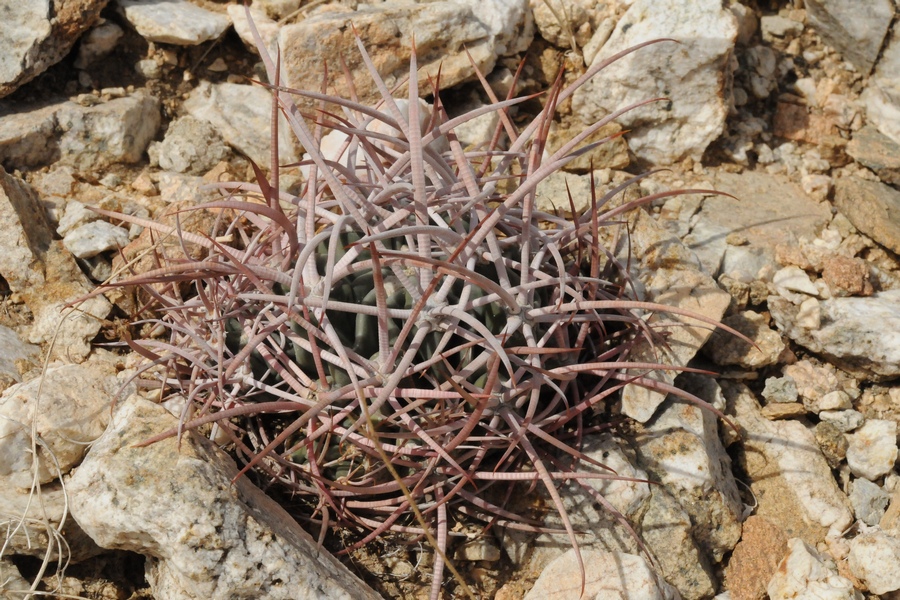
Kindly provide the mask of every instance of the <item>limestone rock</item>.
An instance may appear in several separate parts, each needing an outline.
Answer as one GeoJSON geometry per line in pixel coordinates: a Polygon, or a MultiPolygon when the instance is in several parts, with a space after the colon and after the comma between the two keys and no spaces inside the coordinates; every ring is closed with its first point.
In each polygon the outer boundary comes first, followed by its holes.
{"type": "Polygon", "coordinates": [[[900,589],[900,539],[876,528],[874,528],[854,538],[850,543],[850,552],[848,561],[851,572],[864,583],[873,594],[884,594],[900,589]]]}
{"type": "MultiPolygon", "coordinates": [[[[345,25],[351,22],[371,56],[376,69],[390,89],[408,76],[412,41],[410,33],[415,32],[421,96],[432,93],[426,77],[436,75],[439,67],[441,86],[447,88],[474,76],[474,68],[464,48],[482,74],[493,70],[499,52],[509,52],[500,36],[516,47],[529,40],[533,30],[526,0],[467,1],[463,2],[440,1],[414,4],[391,2],[375,5],[361,5],[353,12],[331,10],[320,13],[298,23],[282,27],[279,37],[286,83],[299,89],[320,90],[322,82],[322,65],[327,61],[330,73],[342,73],[337,57],[344,56],[354,78],[357,93],[364,104],[373,104],[381,98],[360,56],[352,28],[345,25]]],[[[348,97],[348,90],[342,76],[335,76],[330,81],[338,95],[348,97]]],[[[402,98],[407,94],[405,85],[394,92],[402,98]]],[[[313,104],[298,98],[299,105],[313,104]]]]}
{"type": "MultiPolygon", "coordinates": [[[[740,537],[743,507],[731,469],[731,462],[718,435],[719,419],[713,412],[684,401],[666,400],[653,418],[645,424],[645,431],[637,436],[639,464],[665,486],[690,516],[693,527],[692,534],[698,545],[715,562],[719,562],[724,554],[732,550],[740,537]]],[[[724,400],[713,380],[687,374],[679,379],[679,386],[715,406],[724,407],[724,400]]]]}
{"type": "Polygon", "coordinates": [[[59,159],[59,148],[55,138],[57,125],[56,114],[60,105],[48,105],[28,108],[21,107],[0,117],[0,163],[6,169],[27,168],[46,164],[59,159]]]}
{"type": "MultiPolygon", "coordinates": [[[[681,242],[664,230],[645,211],[635,211],[631,218],[631,251],[640,259],[639,276],[646,289],[646,300],[692,311],[714,320],[721,319],[731,300],[730,295],[719,288],[712,278],[698,268],[698,259],[681,242]]],[[[658,344],[652,347],[647,343],[641,343],[632,352],[632,361],[660,361],[670,365],[686,365],[713,334],[709,325],[680,315],[657,314],[650,318],[649,324],[665,321],[674,325],[662,327],[668,336],[666,345],[658,344]]],[[[623,413],[641,422],[646,422],[665,398],[665,393],[648,389],[636,384],[629,384],[623,391],[623,413]]],[[[657,371],[647,375],[648,379],[670,383],[674,382],[674,374],[669,371],[657,371]]]]}
{"type": "Polygon", "coordinates": [[[755,342],[756,347],[724,330],[717,330],[704,347],[704,353],[718,365],[737,365],[747,369],[757,369],[777,363],[786,346],[778,333],[770,329],[766,317],[753,311],[745,311],[723,319],[723,324],[735,329],[755,342]]]}
{"type": "Polygon", "coordinates": [[[0,391],[15,383],[21,382],[21,374],[15,363],[23,361],[34,363],[40,358],[40,347],[23,342],[13,330],[0,324],[0,391]]]}
{"type": "Polygon", "coordinates": [[[82,33],[95,24],[108,0],[30,0],[26,2],[5,2],[3,9],[3,26],[0,30],[0,45],[4,50],[0,58],[0,97],[6,96],[63,58],[71,49],[82,33]]]}
{"type": "Polygon", "coordinates": [[[231,23],[227,16],[204,9],[186,0],[157,0],[153,2],[145,2],[141,0],[118,0],[119,5],[126,18],[142,37],[149,41],[180,45],[197,45],[207,41],[219,38],[231,23]]]}
{"type": "Polygon", "coordinates": [[[118,162],[135,163],[141,159],[149,143],[155,135],[160,123],[160,104],[158,99],[144,92],[138,92],[130,96],[114,99],[94,106],[84,107],[72,102],[63,103],[55,117],[62,134],[59,139],[60,161],[84,172],[92,172],[118,162]]]}
{"type": "Polygon", "coordinates": [[[864,478],[860,478],[851,482],[849,497],[857,518],[867,525],[873,527],[878,525],[884,515],[890,500],[890,495],[880,486],[864,478]]]}
{"type": "Polygon", "coordinates": [[[894,7],[891,0],[871,0],[863,4],[852,0],[807,0],[806,5],[809,23],[826,42],[846,58],[865,76],[869,73],[878,55],[894,14],[894,7]]]}
{"type": "Polygon", "coordinates": [[[684,600],[699,600],[708,598],[714,594],[717,587],[716,579],[706,554],[698,545],[692,535],[693,526],[691,516],[673,496],[666,492],[664,488],[655,486],[651,493],[651,498],[641,521],[642,539],[652,554],[659,562],[659,566],[664,579],[678,590],[684,600]]]}
{"type": "Polygon", "coordinates": [[[80,462],[87,450],[89,444],[101,435],[106,427],[111,402],[119,388],[114,369],[110,364],[96,359],[84,365],[66,365],[48,368],[44,376],[8,388],[0,398],[0,457],[0,480],[4,483],[3,488],[29,489],[32,481],[31,434],[33,421],[36,432],[46,446],[40,458],[39,475],[41,484],[51,482],[80,462]]]}
{"type": "MultiPolygon", "coordinates": [[[[865,103],[867,120],[881,132],[900,145],[900,96],[900,34],[893,31],[870,78],[867,86],[860,98],[865,103]]],[[[883,4],[887,0],[879,0],[877,4],[883,4]]]]}
{"type": "Polygon", "coordinates": [[[897,423],[891,420],[868,419],[865,424],[853,433],[848,435],[849,445],[847,452],[847,461],[851,471],[854,475],[874,481],[891,471],[898,457],[897,436],[897,423]]]}
{"type": "Polygon", "coordinates": [[[163,141],[151,144],[148,151],[152,161],[157,163],[162,170],[193,175],[202,175],[228,156],[228,149],[219,133],[208,121],[200,120],[190,116],[186,116],[177,119],[170,124],[163,141]]]}
{"type": "Polygon", "coordinates": [[[63,244],[73,255],[79,258],[90,258],[107,251],[125,247],[129,242],[129,235],[128,230],[105,221],[97,220],[75,227],[64,237],[63,244]]]}
{"type": "Polygon", "coordinates": [[[837,180],[835,188],[835,203],[837,207],[858,230],[894,252],[900,253],[900,193],[889,186],[881,183],[866,180],[853,176],[837,180]]]}
{"type": "Polygon", "coordinates": [[[577,91],[573,97],[573,110],[584,123],[591,123],[626,105],[665,95],[667,99],[629,112],[618,119],[620,124],[631,131],[627,139],[630,147],[637,156],[656,164],[670,164],[689,157],[699,160],[707,146],[722,134],[728,109],[726,95],[728,59],[735,43],[737,28],[734,15],[717,0],[704,0],[686,3],[675,0],[636,0],[620,19],[610,39],[592,60],[594,64],[638,43],[657,38],[675,38],[679,43],[667,42],[657,43],[626,56],[608,67],[577,91]]]}
{"type": "Polygon", "coordinates": [[[238,471],[233,461],[207,440],[189,432],[179,441],[171,438],[146,447],[134,447],[149,436],[175,427],[178,421],[160,406],[133,396],[119,406],[106,433],[95,444],[68,483],[72,514],[85,531],[102,547],[129,550],[147,555],[146,577],[159,600],[219,599],[312,599],[322,598],[375,600],[380,597],[313,541],[288,514],[244,477],[231,484],[238,471]]]}
{"type": "Polygon", "coordinates": [[[780,297],[769,297],[769,309],[778,328],[796,342],[814,352],[822,355],[838,367],[854,375],[865,378],[885,379],[900,376],[900,290],[891,290],[864,297],[833,298],[819,302],[819,325],[815,327],[798,320],[801,308],[780,297]]]}
{"type": "Polygon", "coordinates": [[[12,291],[20,293],[34,315],[34,323],[28,335],[28,341],[38,343],[55,339],[53,356],[62,357],[69,361],[82,361],[90,351],[89,343],[98,333],[103,320],[112,308],[103,296],[96,296],[80,304],[78,312],[64,305],[87,294],[93,288],[61,241],[53,239],[53,232],[47,220],[43,206],[34,191],[23,181],[0,170],[0,273],[12,291]]]}
{"type": "Polygon", "coordinates": [[[855,133],[847,146],[847,153],[859,163],[875,172],[884,183],[893,184],[900,184],[900,144],[883,134],[875,126],[867,125],[855,133]]]}
{"type": "Polygon", "coordinates": [[[586,580],[582,594],[581,572],[574,551],[570,550],[552,563],[543,571],[531,591],[525,595],[525,600],[604,600],[612,598],[639,598],[643,600],[674,600],[679,594],[672,586],[660,580],[642,556],[614,552],[582,551],[586,580]]]}
{"type": "Polygon", "coordinates": [[[850,580],[838,574],[835,564],[801,539],[793,538],[788,543],[788,552],[766,589],[770,600],[862,600],[862,594],[856,590],[850,580]]]}
{"type": "MultiPolygon", "coordinates": [[[[228,144],[264,168],[269,168],[271,159],[271,95],[266,89],[256,86],[228,83],[213,84],[203,81],[193,90],[184,104],[185,110],[196,119],[209,122],[228,144]]],[[[282,119],[279,125],[279,162],[283,164],[296,162],[299,157],[292,144],[292,135],[286,121],[282,119]]],[[[306,89],[319,89],[315,87],[306,89]]]]}
{"type": "Polygon", "coordinates": [[[848,498],[840,491],[812,432],[798,421],[770,421],[761,414],[759,406],[751,391],[744,384],[722,381],[722,390],[728,402],[728,411],[742,431],[742,448],[739,456],[753,492],[759,503],[756,514],[766,518],[783,530],[790,537],[800,537],[813,547],[828,535],[840,535],[853,520],[848,498]]]}

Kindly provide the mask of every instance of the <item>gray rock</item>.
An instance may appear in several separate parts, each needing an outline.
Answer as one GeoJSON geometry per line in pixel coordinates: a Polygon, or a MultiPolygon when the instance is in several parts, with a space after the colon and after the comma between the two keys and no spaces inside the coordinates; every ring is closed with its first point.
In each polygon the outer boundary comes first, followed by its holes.
{"type": "Polygon", "coordinates": [[[849,500],[840,490],[812,432],[801,422],[791,420],[770,421],[761,414],[759,405],[752,392],[742,383],[723,381],[722,390],[728,404],[727,412],[741,429],[742,440],[739,458],[758,504],[756,513],[777,525],[789,536],[799,537],[812,546],[824,540],[826,536],[839,536],[853,521],[849,500]]]}
{"type": "Polygon", "coordinates": [[[862,600],[862,594],[855,589],[852,581],[838,574],[838,570],[833,560],[826,556],[817,552],[815,548],[800,538],[794,538],[788,541],[788,552],[767,586],[768,600],[862,600]]]}
{"type": "Polygon", "coordinates": [[[3,26],[0,30],[0,45],[4,50],[0,58],[0,97],[8,95],[23,84],[29,81],[65,56],[83,32],[95,24],[108,0],[30,0],[26,2],[5,2],[3,8],[3,26]]]}
{"type": "Polygon", "coordinates": [[[878,525],[885,512],[891,497],[882,487],[864,478],[859,478],[851,482],[849,497],[856,517],[867,525],[873,527],[878,525]]]}
{"type": "Polygon", "coordinates": [[[900,253],[900,192],[880,182],[865,180],[854,176],[837,179],[835,187],[835,205],[859,231],[896,253],[900,253]]]}
{"type": "Polygon", "coordinates": [[[141,0],[117,0],[126,18],[142,37],[149,41],[180,45],[197,45],[207,41],[219,38],[231,23],[227,16],[204,9],[186,0],[157,0],[153,2],[145,2],[141,0]]]}
{"type": "Polygon", "coordinates": [[[849,446],[847,452],[847,462],[852,473],[858,477],[863,477],[873,482],[892,470],[898,457],[897,434],[897,422],[890,420],[868,419],[864,425],[848,436],[849,440],[849,446]]]}
{"type": "Polygon", "coordinates": [[[73,255],[79,258],[90,258],[104,252],[126,246],[129,241],[129,234],[128,230],[105,221],[97,220],[76,227],[63,238],[63,244],[73,255]]]}
{"type": "Polygon", "coordinates": [[[493,540],[483,536],[459,546],[454,555],[456,560],[473,561],[482,561],[495,562],[501,559],[501,554],[500,549],[493,540]]]}
{"type": "Polygon", "coordinates": [[[21,382],[21,374],[16,365],[17,361],[36,362],[40,357],[40,347],[23,342],[13,330],[0,324],[0,391],[13,383],[21,382]]]}
{"type": "Polygon", "coordinates": [[[900,144],[883,134],[875,127],[868,125],[855,132],[846,149],[848,154],[859,163],[875,172],[882,181],[889,184],[900,184],[900,144]]]}
{"type": "Polygon", "coordinates": [[[582,590],[582,573],[573,549],[569,551],[544,569],[534,586],[525,596],[524,600],[566,600],[573,598],[600,600],[606,598],[632,598],[644,600],[673,600],[679,596],[676,589],[659,578],[643,556],[616,552],[603,552],[594,550],[582,551],[586,580],[582,590]]]}
{"type": "Polygon", "coordinates": [[[708,598],[716,592],[717,582],[709,563],[707,556],[698,546],[692,535],[693,526],[690,516],[676,499],[663,488],[655,486],[640,525],[642,539],[652,554],[659,562],[659,567],[665,580],[676,588],[684,600],[699,600],[708,598]]]}
{"type": "Polygon", "coordinates": [[[4,558],[0,560],[0,589],[11,592],[7,597],[15,597],[19,595],[15,592],[29,592],[31,588],[31,584],[22,577],[17,567],[10,561],[4,558]]]}
{"type": "Polygon", "coordinates": [[[831,362],[845,371],[863,378],[885,379],[900,376],[900,289],[877,293],[869,297],[832,298],[818,303],[819,327],[813,327],[797,320],[802,308],[787,300],[774,296],[769,298],[769,309],[778,328],[800,345],[827,358],[831,362]]]}
{"type": "Polygon", "coordinates": [[[847,433],[856,429],[862,425],[865,420],[864,416],[858,411],[850,409],[851,410],[836,410],[834,411],[824,410],[818,413],[818,417],[823,421],[833,424],[840,432],[847,433]]]}
{"type": "Polygon", "coordinates": [[[159,143],[152,143],[148,150],[152,162],[157,163],[162,170],[193,175],[202,175],[228,156],[229,150],[218,131],[207,121],[197,119],[191,116],[186,116],[175,120],[170,124],[163,141],[159,143]]]}
{"type": "Polygon", "coordinates": [[[78,227],[99,219],[100,215],[90,209],[84,204],[76,200],[71,200],[65,203],[65,213],[59,221],[56,231],[60,236],[65,236],[71,231],[78,227]]]}
{"type": "MultiPolygon", "coordinates": [[[[194,118],[209,122],[231,147],[244,154],[259,165],[268,169],[271,159],[270,143],[271,125],[271,95],[263,87],[228,83],[212,84],[203,80],[184,103],[185,110],[194,118]]],[[[279,162],[283,164],[297,162],[298,156],[292,145],[292,135],[286,121],[282,119],[279,126],[279,162]]]]}
{"type": "Polygon", "coordinates": [[[735,17],[716,0],[703,0],[687,3],[676,0],[636,0],[620,19],[611,37],[593,59],[594,64],[640,42],[661,38],[674,38],[681,43],[663,42],[646,47],[621,59],[608,67],[574,93],[572,103],[573,111],[584,123],[591,123],[627,105],[663,95],[670,98],[629,112],[618,119],[619,123],[631,132],[627,137],[630,148],[639,157],[657,164],[670,164],[689,157],[699,160],[707,146],[722,134],[728,109],[726,95],[728,58],[734,46],[737,30],[735,17]]]}
{"type": "Polygon", "coordinates": [[[28,342],[39,343],[54,339],[53,356],[78,361],[83,360],[90,351],[89,343],[99,332],[101,321],[109,313],[111,306],[103,296],[96,296],[80,304],[78,312],[64,306],[91,291],[92,287],[60,240],[55,240],[40,199],[24,181],[9,175],[0,169],[0,273],[13,292],[18,292],[34,316],[34,322],[28,335],[28,342]]]}
{"type": "Polygon", "coordinates": [[[891,0],[872,0],[862,3],[852,0],[807,0],[806,6],[809,23],[826,42],[844,56],[865,76],[869,73],[876,60],[894,15],[894,7],[891,0]]]}
{"type": "Polygon", "coordinates": [[[874,528],[860,534],[851,540],[848,561],[848,565],[852,574],[866,585],[869,591],[874,594],[885,594],[900,589],[900,539],[886,532],[874,528]]]}
{"type": "Polygon", "coordinates": [[[798,391],[796,383],[792,377],[786,376],[782,377],[771,377],[766,380],[764,389],[762,395],[768,403],[785,403],[796,402],[798,399],[798,391]]]}
{"type": "Polygon", "coordinates": [[[84,107],[72,102],[63,103],[56,115],[57,123],[62,133],[59,139],[60,159],[63,164],[68,164],[83,172],[92,172],[118,162],[134,163],[139,161],[148,145],[155,135],[160,123],[160,104],[158,99],[143,92],[138,92],[130,96],[116,99],[90,107],[84,107]]]}
{"type": "Polygon", "coordinates": [[[84,530],[102,547],[129,550],[147,555],[146,576],[155,597],[161,600],[219,599],[312,599],[322,598],[375,600],[380,597],[326,552],[277,504],[243,477],[232,483],[238,470],[231,459],[207,440],[189,432],[180,441],[171,438],[143,448],[134,446],[148,437],[176,426],[177,420],[162,407],[133,395],[119,406],[106,433],[95,444],[68,483],[73,515],[84,530]]]}

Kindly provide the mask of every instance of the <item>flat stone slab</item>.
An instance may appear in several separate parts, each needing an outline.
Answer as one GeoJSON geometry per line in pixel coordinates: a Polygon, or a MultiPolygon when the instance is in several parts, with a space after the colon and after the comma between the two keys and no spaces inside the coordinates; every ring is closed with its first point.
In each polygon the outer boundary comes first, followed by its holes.
{"type": "Polygon", "coordinates": [[[835,203],[837,207],[859,231],[896,253],[900,253],[900,192],[885,184],[856,177],[845,177],[837,180],[835,187],[835,203]]]}

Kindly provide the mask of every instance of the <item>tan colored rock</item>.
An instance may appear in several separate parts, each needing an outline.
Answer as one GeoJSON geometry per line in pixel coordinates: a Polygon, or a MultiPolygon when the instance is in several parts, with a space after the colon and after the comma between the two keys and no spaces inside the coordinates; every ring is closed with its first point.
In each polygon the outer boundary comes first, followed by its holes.
{"type": "Polygon", "coordinates": [[[730,592],[732,600],[761,600],[765,598],[767,585],[787,550],[787,537],[782,529],[764,517],[752,515],[744,522],[741,541],[736,546],[725,570],[725,588],[730,592]]]}
{"type": "Polygon", "coordinates": [[[835,205],[859,231],[896,253],[900,253],[900,192],[880,182],[865,180],[854,176],[837,179],[835,187],[835,205]]]}
{"type": "Polygon", "coordinates": [[[724,330],[717,330],[704,347],[704,353],[718,365],[737,365],[747,369],[757,369],[777,363],[780,356],[785,349],[785,345],[778,333],[769,327],[768,319],[761,314],[753,311],[746,311],[724,318],[722,323],[742,333],[754,342],[756,347],[724,330]]]}
{"type": "Polygon", "coordinates": [[[836,255],[827,257],[824,261],[822,271],[822,277],[828,285],[833,295],[842,296],[870,296],[874,291],[870,278],[868,263],[861,259],[836,255]]]}

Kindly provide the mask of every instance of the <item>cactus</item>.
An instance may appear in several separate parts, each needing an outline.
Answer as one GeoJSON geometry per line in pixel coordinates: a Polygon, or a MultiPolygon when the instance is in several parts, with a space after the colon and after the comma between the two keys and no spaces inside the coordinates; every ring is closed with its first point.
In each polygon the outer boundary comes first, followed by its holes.
{"type": "Polygon", "coordinates": [[[449,530],[458,518],[540,530],[540,525],[507,511],[501,500],[521,481],[544,485],[577,552],[578,543],[559,494],[560,485],[602,475],[578,473],[578,463],[586,458],[577,447],[586,423],[628,382],[669,389],[624,370],[674,368],[628,361],[630,347],[653,332],[642,316],[664,308],[628,296],[627,271],[601,243],[601,229],[618,225],[617,216],[659,196],[607,208],[624,185],[591,199],[589,211],[568,216],[539,211],[534,194],[539,182],[585,151],[582,141],[632,105],[587,128],[553,155],[541,156],[555,107],[613,59],[594,66],[567,88],[558,81],[546,95],[542,112],[520,131],[509,118],[508,109],[532,97],[498,100],[482,77],[491,104],[451,120],[441,104],[436,82],[431,114],[420,104],[415,51],[409,71],[407,101],[396,100],[378,74],[361,42],[358,48],[384,98],[377,106],[278,85],[277,67],[260,42],[259,48],[269,70],[273,101],[308,154],[305,183],[296,197],[280,189],[277,157],[269,180],[257,169],[256,184],[226,184],[227,198],[203,205],[222,212],[217,229],[204,236],[133,217],[116,216],[206,248],[203,260],[160,257],[160,268],[132,276],[114,285],[140,285],[151,300],[148,319],[164,336],[129,341],[148,361],[143,377],[156,376],[164,396],[186,397],[180,430],[202,430],[227,443],[244,465],[270,483],[310,500],[315,520],[366,529],[361,545],[388,531],[428,538],[436,550],[432,596],[438,598],[445,565],[466,588],[447,557],[449,530]],[[453,132],[460,124],[494,110],[501,118],[492,141],[480,148],[463,149],[453,132]],[[293,99],[300,96],[320,107],[305,115],[293,99]],[[338,148],[326,153],[322,139],[327,129],[338,148]]]}

